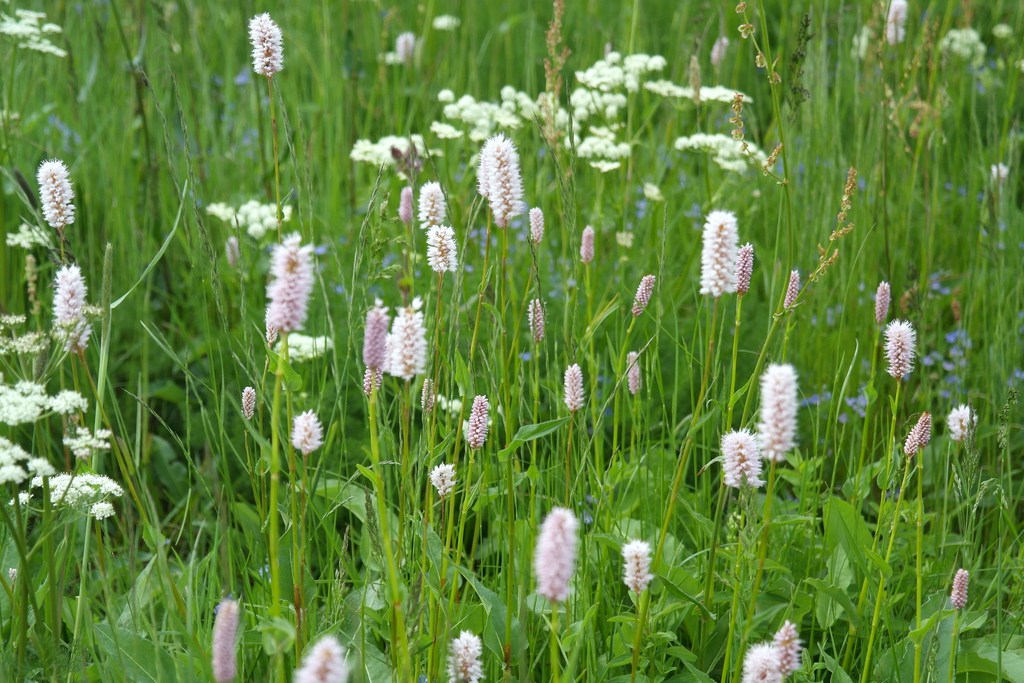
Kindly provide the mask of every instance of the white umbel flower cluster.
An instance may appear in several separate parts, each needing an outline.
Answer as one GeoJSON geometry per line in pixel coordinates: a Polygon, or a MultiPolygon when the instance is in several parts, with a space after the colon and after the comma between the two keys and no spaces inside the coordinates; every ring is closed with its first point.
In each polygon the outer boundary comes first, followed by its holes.
{"type": "MultiPolygon", "coordinates": [[[[55,509],[66,508],[89,514],[101,519],[114,514],[110,500],[123,496],[123,490],[121,486],[106,476],[89,473],[62,473],[46,477],[49,484],[51,505],[55,509]]],[[[35,476],[30,483],[31,488],[41,488],[43,484],[43,476],[35,476]]],[[[24,505],[30,498],[25,494],[19,498],[24,505]]]]}
{"type": "Polygon", "coordinates": [[[111,430],[100,429],[93,433],[89,429],[82,427],[77,427],[74,434],[65,434],[63,441],[64,445],[79,459],[84,459],[90,457],[94,451],[110,451],[110,441],[112,434],[111,430]]]}
{"type": "Polygon", "coordinates": [[[767,163],[768,157],[758,148],[750,142],[737,140],[728,135],[697,133],[692,135],[678,138],[673,145],[677,151],[699,151],[709,154],[716,165],[725,170],[738,173],[742,173],[749,168],[759,169],[767,163]]]}
{"type": "MultiPolygon", "coordinates": [[[[207,206],[206,213],[229,224],[240,230],[244,229],[249,236],[257,240],[261,239],[270,231],[276,230],[277,224],[277,205],[273,203],[261,203],[255,200],[249,200],[236,208],[224,203],[212,203],[207,206]]],[[[283,223],[291,220],[293,211],[291,205],[283,204],[281,208],[281,219],[283,223]]]]}

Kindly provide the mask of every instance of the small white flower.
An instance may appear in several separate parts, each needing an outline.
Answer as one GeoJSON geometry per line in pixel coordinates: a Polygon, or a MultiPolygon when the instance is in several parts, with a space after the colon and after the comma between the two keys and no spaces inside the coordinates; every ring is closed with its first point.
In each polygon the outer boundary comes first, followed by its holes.
{"type": "Polygon", "coordinates": [[[962,404],[954,408],[950,413],[947,419],[947,425],[949,429],[950,437],[954,442],[963,442],[973,430],[977,423],[977,417],[968,405],[962,404]]]}
{"type": "Polygon", "coordinates": [[[88,403],[87,399],[77,392],[72,390],[64,390],[49,399],[49,407],[55,413],[65,415],[77,412],[82,412],[86,411],[88,407],[88,403]]]}
{"type": "Polygon", "coordinates": [[[458,17],[450,15],[441,15],[434,18],[432,22],[432,26],[435,30],[444,31],[453,31],[460,26],[461,21],[458,17]]]}
{"type": "Polygon", "coordinates": [[[643,187],[643,194],[649,201],[656,202],[664,202],[664,197],[659,187],[652,183],[645,183],[643,187]]]}
{"type": "Polygon", "coordinates": [[[114,515],[114,509],[111,503],[105,501],[101,501],[92,505],[89,512],[91,516],[98,520],[102,520],[114,515]]]}
{"type": "Polygon", "coordinates": [[[310,410],[294,416],[292,435],[292,446],[307,456],[323,444],[323,428],[314,411],[310,410]]]}
{"type": "MultiPolygon", "coordinates": [[[[306,362],[323,356],[334,348],[333,340],[326,336],[310,336],[296,332],[292,332],[287,336],[288,358],[289,362],[306,362]]],[[[275,349],[278,354],[282,352],[283,343],[279,341],[275,349]]]]}
{"type": "Polygon", "coordinates": [[[63,441],[64,445],[73,452],[76,457],[81,459],[90,457],[94,451],[106,451],[110,449],[110,440],[113,434],[108,430],[100,429],[94,435],[87,428],[77,427],[74,435],[65,435],[63,441]]]}
{"type": "Polygon", "coordinates": [[[455,475],[455,469],[452,464],[442,463],[431,470],[430,477],[431,484],[435,487],[439,496],[443,499],[453,490],[457,482],[455,475]]]}
{"type": "Polygon", "coordinates": [[[651,555],[651,549],[648,543],[638,540],[633,540],[622,547],[622,554],[624,561],[623,580],[628,588],[638,594],[644,591],[653,578],[650,572],[651,555]]]}

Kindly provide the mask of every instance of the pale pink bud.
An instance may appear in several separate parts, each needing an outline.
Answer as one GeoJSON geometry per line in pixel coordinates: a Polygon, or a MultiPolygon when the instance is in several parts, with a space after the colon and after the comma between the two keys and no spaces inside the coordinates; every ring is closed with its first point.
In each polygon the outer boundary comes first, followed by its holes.
{"type": "Polygon", "coordinates": [[[311,647],[303,660],[301,667],[294,672],[293,683],[346,683],[349,676],[349,668],[345,661],[345,651],[337,639],[331,636],[324,636],[311,647]]]}
{"type": "Polygon", "coordinates": [[[901,320],[894,320],[888,324],[885,330],[885,351],[888,364],[888,374],[899,380],[912,371],[916,347],[916,332],[909,322],[901,320]]]}
{"type": "Polygon", "coordinates": [[[572,414],[583,407],[585,395],[584,391],[582,370],[578,364],[572,364],[566,370],[564,376],[564,403],[572,414]]]}
{"type": "Polygon", "coordinates": [[[887,315],[891,297],[891,288],[888,282],[883,281],[878,286],[875,299],[875,315],[876,323],[880,325],[885,322],[887,315]]]}
{"type": "Polygon", "coordinates": [[[575,566],[578,538],[578,521],[570,509],[555,507],[546,517],[539,532],[534,557],[534,572],[537,582],[537,593],[551,602],[564,602],[568,596],[569,586],[575,566]]]}
{"type": "Polygon", "coordinates": [[[455,272],[457,268],[457,247],[454,230],[450,227],[441,225],[429,227],[427,242],[427,263],[435,273],[442,274],[446,272],[455,272]]]}
{"type": "Polygon", "coordinates": [[[744,485],[757,488],[765,483],[760,477],[762,470],[760,449],[755,435],[744,429],[736,431],[731,431],[723,435],[721,439],[721,448],[723,459],[723,481],[726,486],[740,488],[744,485]]]}
{"type": "Polygon", "coordinates": [[[401,222],[407,225],[411,224],[413,217],[413,205],[414,201],[413,194],[413,190],[410,186],[406,186],[401,189],[399,208],[399,218],[401,222]]]}
{"type": "Polygon", "coordinates": [[[783,676],[788,676],[801,667],[802,649],[796,626],[789,621],[785,621],[783,625],[775,635],[774,644],[778,652],[781,672],[783,676]]]}
{"type": "Polygon", "coordinates": [[[483,649],[481,639],[470,631],[462,631],[459,636],[452,641],[449,654],[449,683],[477,683],[484,679],[484,674],[481,659],[483,649]]]}
{"type": "Polygon", "coordinates": [[[627,353],[627,386],[630,393],[635,396],[641,391],[641,371],[638,360],[638,353],[632,351],[627,353]]]}
{"type": "Polygon", "coordinates": [[[947,419],[947,425],[949,430],[950,438],[956,442],[963,442],[973,430],[977,422],[977,417],[968,405],[962,404],[954,408],[950,413],[947,419]]]}
{"type": "Polygon", "coordinates": [[[495,224],[501,228],[506,228],[513,217],[523,212],[523,190],[519,158],[514,143],[499,132],[487,140],[481,150],[478,171],[478,188],[481,195],[488,199],[495,224]]]}
{"type": "Polygon", "coordinates": [[[434,381],[429,378],[424,379],[421,391],[421,408],[423,412],[429,414],[434,409],[436,394],[434,386],[434,381]]]}
{"type": "Polygon", "coordinates": [[[754,247],[750,242],[739,248],[737,259],[736,274],[736,291],[740,296],[745,295],[749,291],[754,263],[754,247]]]}
{"type": "Polygon", "coordinates": [[[545,224],[542,209],[534,207],[529,212],[530,234],[530,241],[535,245],[539,245],[543,240],[545,224]]]}
{"type": "Polygon", "coordinates": [[[784,679],[779,658],[779,651],[773,643],[762,643],[751,646],[748,650],[744,659],[742,683],[782,683],[784,679]]]}
{"type": "Polygon", "coordinates": [[[38,168],[37,175],[42,209],[44,218],[51,227],[61,230],[75,221],[74,191],[70,181],[68,168],[62,161],[54,159],[42,162],[38,168]]]}
{"type": "Polygon", "coordinates": [[[268,346],[272,346],[278,339],[279,331],[277,327],[270,321],[270,309],[268,308],[265,313],[265,338],[268,346]]]}
{"type": "Polygon", "coordinates": [[[586,226],[582,233],[580,251],[580,258],[582,263],[588,264],[593,261],[595,254],[595,230],[590,226],[586,226]]]}
{"type": "Polygon", "coordinates": [[[539,343],[544,339],[545,325],[545,316],[543,306],[540,299],[532,299],[528,309],[528,321],[532,337],[535,343],[539,343]]]}
{"type": "Polygon", "coordinates": [[[240,260],[240,247],[238,239],[234,236],[231,236],[227,238],[225,245],[225,253],[228,264],[231,268],[237,268],[240,260]]]}
{"type": "Polygon", "coordinates": [[[53,310],[57,335],[64,343],[65,351],[75,353],[85,351],[91,334],[91,328],[86,317],[86,302],[87,288],[80,269],[76,264],[59,268],[55,277],[53,310]]]}
{"type": "Polygon", "coordinates": [[[736,274],[738,231],[736,215],[729,211],[716,210],[708,214],[703,228],[701,284],[700,293],[718,297],[725,293],[736,292],[736,274]]]}
{"type": "Polygon", "coordinates": [[[782,462],[786,454],[794,447],[797,428],[797,376],[792,364],[771,364],[761,376],[761,413],[758,428],[758,436],[761,448],[765,458],[775,462],[782,462]]]}
{"type": "Polygon", "coordinates": [[[456,482],[454,465],[442,463],[431,470],[429,475],[431,483],[437,491],[438,495],[443,499],[454,489],[456,482]]]}
{"type": "Polygon", "coordinates": [[[488,434],[489,404],[487,397],[483,395],[479,395],[474,398],[466,432],[466,440],[470,448],[475,449],[479,449],[484,446],[488,434]]]}
{"type": "Polygon", "coordinates": [[[367,367],[364,372],[363,385],[363,391],[366,396],[369,397],[373,391],[379,388],[381,384],[383,376],[383,370],[371,368],[367,367]]]}
{"type": "Polygon", "coordinates": [[[923,412],[914,427],[912,427],[905,440],[904,449],[905,453],[908,457],[912,457],[925,447],[930,442],[932,421],[930,413],[923,412]]]}
{"type": "Polygon", "coordinates": [[[952,584],[952,588],[950,597],[952,604],[955,609],[962,609],[966,606],[968,598],[969,576],[969,572],[961,567],[956,573],[952,584]]]}
{"type": "Polygon", "coordinates": [[[644,311],[648,305],[656,283],[656,277],[650,274],[643,276],[636,292],[634,302],[632,308],[632,313],[634,317],[640,316],[644,311]]]}
{"type": "Polygon", "coordinates": [[[283,69],[283,43],[281,30],[268,14],[264,13],[251,18],[249,25],[249,36],[253,47],[252,52],[253,66],[255,73],[269,78],[283,69]]]}
{"type": "Polygon", "coordinates": [[[211,648],[213,677],[216,683],[231,683],[235,679],[237,671],[236,654],[238,631],[240,616],[240,609],[237,600],[225,599],[217,607],[212,636],[212,644],[211,648]]]}
{"type": "Polygon", "coordinates": [[[653,579],[650,569],[651,559],[651,549],[649,544],[640,540],[634,540],[622,546],[622,554],[624,562],[623,575],[623,581],[628,588],[638,594],[642,593],[653,579]]]}
{"type": "Polygon", "coordinates": [[[787,310],[791,308],[795,305],[800,289],[800,275],[798,270],[791,271],[784,300],[783,308],[787,310]]]}
{"type": "Polygon", "coordinates": [[[251,386],[247,386],[243,390],[241,398],[241,406],[243,415],[246,420],[250,420],[254,418],[257,397],[255,391],[251,386]]]}
{"type": "Polygon", "coordinates": [[[271,271],[272,279],[267,289],[267,296],[269,300],[266,319],[268,324],[280,331],[289,332],[301,329],[306,319],[309,299],[314,285],[312,256],[314,248],[310,245],[302,246],[300,235],[296,233],[286,237],[282,243],[275,246],[271,258],[271,271]]]}
{"type": "Polygon", "coordinates": [[[292,446],[307,456],[322,445],[323,433],[321,424],[315,413],[311,410],[296,415],[293,420],[292,441],[292,446]]]}
{"type": "Polygon", "coordinates": [[[424,184],[420,191],[418,216],[421,229],[426,230],[434,226],[439,226],[445,223],[447,209],[444,193],[440,184],[436,182],[429,182],[424,184]]]}

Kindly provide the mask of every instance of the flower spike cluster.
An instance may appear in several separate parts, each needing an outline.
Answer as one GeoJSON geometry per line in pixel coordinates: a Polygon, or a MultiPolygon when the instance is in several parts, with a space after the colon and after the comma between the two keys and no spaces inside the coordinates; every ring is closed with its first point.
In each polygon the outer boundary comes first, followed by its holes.
{"type": "Polygon", "coordinates": [[[564,602],[568,596],[570,582],[575,566],[578,538],[578,521],[570,509],[555,507],[546,517],[539,533],[534,556],[534,572],[538,586],[537,591],[541,596],[554,603],[564,602]]]}
{"type": "Polygon", "coordinates": [[[38,169],[37,174],[41,203],[44,218],[49,225],[59,231],[63,231],[66,226],[74,223],[75,218],[74,193],[70,180],[68,168],[61,160],[53,159],[41,163],[38,169]]]}
{"type": "Polygon", "coordinates": [[[302,246],[300,234],[296,233],[286,237],[283,242],[275,247],[271,259],[271,270],[272,280],[267,289],[268,304],[266,316],[267,327],[283,332],[289,332],[301,329],[306,321],[309,298],[312,292],[314,281],[312,256],[314,248],[310,245],[302,246]]]}
{"type": "Polygon", "coordinates": [[[500,133],[486,140],[480,154],[478,169],[478,189],[481,195],[488,199],[496,225],[501,228],[507,228],[512,218],[523,212],[523,190],[518,153],[513,142],[500,133]]]}
{"type": "Polygon", "coordinates": [[[700,293],[716,297],[737,291],[737,251],[738,233],[736,215],[729,211],[715,210],[707,215],[703,230],[702,264],[700,284],[700,293]]]}
{"type": "Polygon", "coordinates": [[[252,48],[253,69],[257,74],[270,78],[275,74],[281,71],[283,67],[283,43],[281,30],[268,13],[263,13],[252,18],[249,23],[249,32],[252,48]]]}

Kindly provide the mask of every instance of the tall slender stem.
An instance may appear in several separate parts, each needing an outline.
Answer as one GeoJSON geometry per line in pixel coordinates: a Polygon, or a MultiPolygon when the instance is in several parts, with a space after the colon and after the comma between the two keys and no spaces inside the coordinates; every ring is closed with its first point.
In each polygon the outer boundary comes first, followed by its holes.
{"type": "Polygon", "coordinates": [[[389,514],[386,503],[384,481],[381,463],[376,411],[377,396],[378,392],[376,388],[371,391],[369,399],[369,407],[371,458],[374,473],[373,482],[377,500],[378,516],[381,532],[382,545],[384,551],[393,618],[391,623],[393,642],[397,641],[398,651],[395,664],[400,673],[399,680],[413,680],[413,675],[402,608],[402,602],[397,569],[391,539],[389,514]]]}

